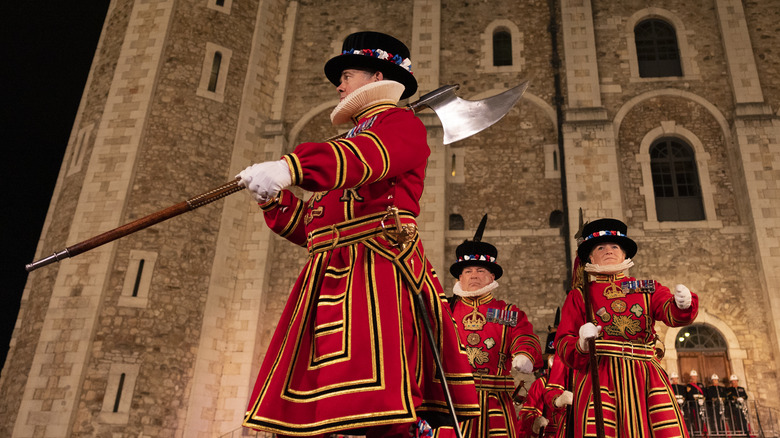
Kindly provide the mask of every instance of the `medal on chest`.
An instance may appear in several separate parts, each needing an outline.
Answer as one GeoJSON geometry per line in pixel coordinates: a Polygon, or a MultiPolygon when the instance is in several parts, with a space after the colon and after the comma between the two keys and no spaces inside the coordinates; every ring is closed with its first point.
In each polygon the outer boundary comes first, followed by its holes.
{"type": "Polygon", "coordinates": [[[509,326],[514,327],[517,325],[518,319],[518,311],[504,310],[492,308],[488,309],[486,318],[487,322],[491,322],[509,326]]]}
{"type": "Polygon", "coordinates": [[[610,306],[614,313],[621,313],[625,311],[627,307],[627,306],[626,302],[620,299],[617,299],[612,302],[610,306]]]}
{"type": "Polygon", "coordinates": [[[378,116],[374,116],[362,122],[346,133],[345,138],[351,138],[356,136],[363,131],[371,128],[378,116]]]}

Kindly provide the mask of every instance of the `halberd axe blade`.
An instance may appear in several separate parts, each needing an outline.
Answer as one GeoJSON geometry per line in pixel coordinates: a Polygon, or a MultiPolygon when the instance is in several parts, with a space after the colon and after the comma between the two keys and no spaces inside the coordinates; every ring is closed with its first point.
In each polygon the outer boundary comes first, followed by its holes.
{"type": "MultiPolygon", "coordinates": [[[[441,121],[444,133],[444,144],[449,144],[468,137],[489,127],[502,118],[522,96],[528,85],[528,80],[521,84],[500,94],[477,101],[471,101],[458,98],[454,93],[460,85],[447,85],[424,95],[417,101],[407,106],[416,113],[427,107],[434,111],[441,121]]],[[[72,257],[145,228],[215,201],[245,188],[238,185],[237,179],[202,194],[81,242],[26,265],[25,269],[29,272],[52,263],[72,257]]],[[[345,133],[333,139],[345,137],[345,133]]]]}
{"type": "Polygon", "coordinates": [[[509,111],[522,97],[528,86],[528,80],[519,85],[494,96],[474,101],[462,99],[455,95],[458,85],[447,85],[427,94],[415,103],[408,105],[417,113],[419,108],[425,106],[433,110],[441,121],[444,134],[443,144],[450,144],[475,134],[493,125],[506,115],[509,111]]]}

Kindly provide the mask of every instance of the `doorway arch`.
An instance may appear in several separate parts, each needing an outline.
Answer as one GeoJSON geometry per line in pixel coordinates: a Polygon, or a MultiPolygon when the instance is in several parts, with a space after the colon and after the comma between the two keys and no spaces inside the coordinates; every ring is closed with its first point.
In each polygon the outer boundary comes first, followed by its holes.
{"type": "MultiPolygon", "coordinates": [[[[722,336],[725,341],[726,347],[725,351],[731,374],[736,374],[739,378],[741,382],[747,382],[744,369],[744,361],[747,356],[747,352],[740,346],[739,341],[735,333],[724,321],[700,308],[694,324],[708,326],[713,328],[722,336]]],[[[682,380],[683,376],[687,377],[688,370],[681,370],[679,366],[680,362],[680,357],[676,347],[677,341],[681,334],[684,336],[684,330],[688,327],[670,327],[667,331],[664,338],[664,343],[666,347],[666,353],[662,362],[668,373],[676,372],[680,375],[682,380]]],[[[702,377],[709,379],[709,375],[705,375],[700,373],[702,377]]],[[[721,376],[721,378],[727,378],[727,376],[721,376]]]]}

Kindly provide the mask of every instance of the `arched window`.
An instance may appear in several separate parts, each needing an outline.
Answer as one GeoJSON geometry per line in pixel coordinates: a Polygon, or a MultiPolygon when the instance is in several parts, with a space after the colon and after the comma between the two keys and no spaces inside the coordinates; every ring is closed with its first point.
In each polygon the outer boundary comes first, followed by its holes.
{"type": "Polygon", "coordinates": [[[559,228],[563,226],[564,220],[564,216],[562,210],[555,210],[550,213],[549,220],[549,228],[559,228]]]}
{"type": "Polygon", "coordinates": [[[462,230],[465,228],[465,224],[464,220],[462,216],[458,214],[450,214],[449,219],[449,229],[452,230],[462,230]]]}
{"type": "Polygon", "coordinates": [[[512,65],[512,44],[510,31],[502,30],[496,30],[493,35],[493,66],[505,66],[512,65]]]}
{"type": "Polygon", "coordinates": [[[680,330],[674,347],[679,351],[725,351],[727,347],[726,341],[720,333],[714,328],[708,325],[702,324],[694,324],[680,330]]]}
{"type": "Polygon", "coordinates": [[[693,148],[676,138],[662,138],[654,143],[649,149],[651,164],[651,170],[657,215],[658,221],[692,221],[705,219],[701,191],[693,148]]]}
{"type": "Polygon", "coordinates": [[[638,65],[640,77],[659,77],[682,76],[682,72],[677,38],[675,30],[672,26],[662,20],[654,19],[648,19],[638,23],[634,29],[638,65]]]}

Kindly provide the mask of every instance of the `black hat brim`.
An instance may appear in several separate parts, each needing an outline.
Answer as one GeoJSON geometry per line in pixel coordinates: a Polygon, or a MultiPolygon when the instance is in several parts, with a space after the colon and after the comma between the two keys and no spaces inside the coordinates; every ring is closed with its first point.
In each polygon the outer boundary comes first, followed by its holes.
{"type": "Polygon", "coordinates": [[[381,71],[385,79],[393,80],[404,85],[405,89],[400,99],[406,99],[416,93],[418,86],[416,79],[412,73],[400,66],[389,61],[383,60],[365,55],[349,54],[345,54],[334,57],[325,63],[324,70],[325,74],[329,81],[336,86],[340,85],[342,72],[347,69],[365,69],[381,71]]]}
{"type": "Polygon", "coordinates": [[[503,274],[503,270],[500,265],[493,262],[476,260],[471,260],[469,261],[463,261],[454,263],[450,268],[450,272],[455,278],[459,278],[462,272],[466,267],[473,266],[479,266],[484,267],[490,271],[494,276],[497,281],[503,274]]]}

